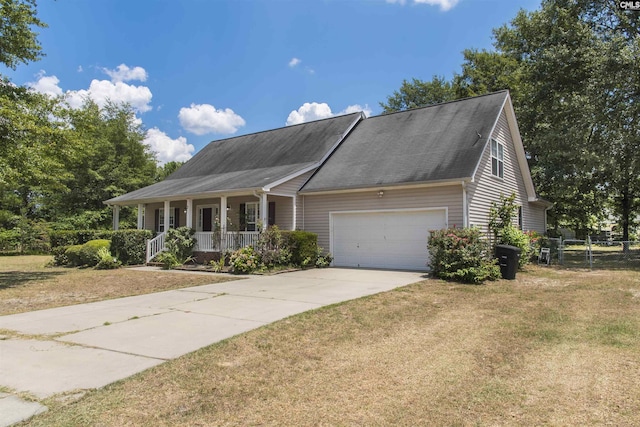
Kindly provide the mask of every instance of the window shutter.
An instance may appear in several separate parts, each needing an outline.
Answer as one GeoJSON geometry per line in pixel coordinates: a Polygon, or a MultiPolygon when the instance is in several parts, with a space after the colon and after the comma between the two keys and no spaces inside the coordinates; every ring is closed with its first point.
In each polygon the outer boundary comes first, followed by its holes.
{"type": "Polygon", "coordinates": [[[239,220],[240,230],[246,230],[246,204],[242,202],[239,206],[239,220]]]}
{"type": "Polygon", "coordinates": [[[155,209],[154,217],[155,219],[155,230],[156,232],[160,232],[159,215],[159,209],[155,209]]]}
{"type": "Polygon", "coordinates": [[[276,221],[276,206],[274,201],[268,203],[268,225],[271,226],[275,225],[276,221]]]}
{"type": "Polygon", "coordinates": [[[179,228],[180,224],[179,226],[180,208],[175,207],[177,208],[174,209],[174,228],[179,228]]]}

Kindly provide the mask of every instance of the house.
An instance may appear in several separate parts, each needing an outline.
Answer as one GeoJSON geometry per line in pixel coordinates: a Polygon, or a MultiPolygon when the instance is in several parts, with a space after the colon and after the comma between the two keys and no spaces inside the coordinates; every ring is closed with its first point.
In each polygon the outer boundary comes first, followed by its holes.
{"type": "Polygon", "coordinates": [[[260,226],[277,225],[282,229],[300,229],[317,233],[319,245],[333,253],[335,266],[424,269],[428,255],[426,247],[429,230],[455,226],[476,226],[487,232],[490,203],[515,191],[519,207],[518,226],[524,230],[546,231],[546,210],[552,205],[536,196],[509,93],[501,92],[400,112],[368,118],[356,113],[212,142],[164,181],[106,201],[114,210],[114,227],[117,228],[118,206],[138,204],[138,227],[155,230],[161,233],[150,244],[150,254],[162,249],[163,229],[185,225],[195,228],[199,252],[210,252],[255,242],[260,226]]]}

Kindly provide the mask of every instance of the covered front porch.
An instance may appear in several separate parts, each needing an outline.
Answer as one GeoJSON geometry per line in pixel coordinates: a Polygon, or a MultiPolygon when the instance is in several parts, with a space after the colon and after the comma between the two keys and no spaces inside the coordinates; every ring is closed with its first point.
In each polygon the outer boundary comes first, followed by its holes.
{"type": "MultiPolygon", "coordinates": [[[[198,197],[179,199],[154,200],[137,204],[137,228],[151,230],[157,233],[156,237],[147,242],[147,262],[151,261],[154,257],[165,249],[165,233],[169,228],[188,227],[195,229],[196,252],[222,252],[226,250],[233,250],[256,243],[261,230],[269,226],[275,225],[284,230],[295,230],[297,226],[297,196],[262,192],[254,192],[247,194],[202,195],[198,197]]],[[[113,230],[119,229],[119,205],[113,205],[113,230]]]]}

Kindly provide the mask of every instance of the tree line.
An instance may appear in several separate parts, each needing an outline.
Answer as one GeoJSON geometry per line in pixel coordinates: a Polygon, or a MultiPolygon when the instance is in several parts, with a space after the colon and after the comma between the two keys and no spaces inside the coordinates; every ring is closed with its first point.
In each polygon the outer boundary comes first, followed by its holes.
{"type": "MultiPolygon", "coordinates": [[[[61,97],[55,98],[15,84],[0,74],[0,231],[18,229],[24,230],[43,229],[39,225],[46,224],[46,228],[63,229],[83,229],[108,228],[111,223],[111,211],[103,201],[161,180],[181,164],[174,162],[160,166],[144,140],[146,132],[135,115],[135,111],[127,104],[108,103],[101,107],[87,97],[81,108],[70,108],[61,97]]],[[[43,55],[42,48],[37,38],[37,29],[47,26],[37,18],[35,0],[1,0],[0,5],[0,63],[13,70],[20,65],[39,60],[43,55]]],[[[135,226],[135,209],[125,209],[120,213],[123,226],[135,226]]]]}
{"type": "Polygon", "coordinates": [[[403,110],[506,89],[510,91],[533,178],[540,196],[556,203],[549,216],[551,228],[568,227],[583,235],[613,218],[619,222],[623,240],[629,240],[640,211],[640,12],[621,9],[618,2],[607,0],[543,0],[539,10],[531,12],[521,10],[513,21],[493,30],[494,42],[492,50],[466,49],[460,71],[449,80],[437,75],[427,82],[415,78],[407,81],[381,104],[384,112],[403,110]]]}

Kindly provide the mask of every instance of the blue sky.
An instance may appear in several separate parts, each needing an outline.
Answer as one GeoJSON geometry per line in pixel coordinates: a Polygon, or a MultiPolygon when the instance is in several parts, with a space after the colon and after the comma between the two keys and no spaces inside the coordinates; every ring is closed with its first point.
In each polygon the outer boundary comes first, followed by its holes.
{"type": "Polygon", "coordinates": [[[274,128],[360,109],[373,116],[380,113],[379,103],[400,86],[403,79],[417,78],[427,80],[436,74],[449,78],[460,69],[464,48],[491,48],[492,29],[509,22],[519,9],[532,10],[539,8],[539,0],[164,0],[38,0],[38,17],[50,26],[41,30],[39,38],[46,56],[38,62],[19,66],[17,70],[0,69],[16,84],[26,84],[42,92],[65,96],[70,105],[78,105],[86,95],[100,103],[108,99],[131,102],[148,133],[146,141],[162,163],[172,160],[186,160],[210,141],[274,128]]]}

